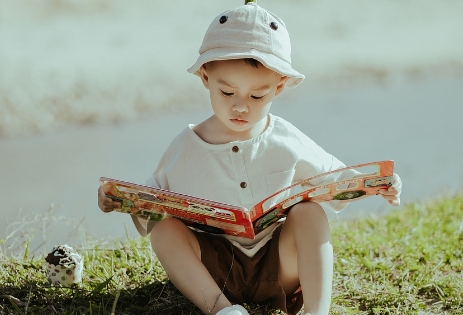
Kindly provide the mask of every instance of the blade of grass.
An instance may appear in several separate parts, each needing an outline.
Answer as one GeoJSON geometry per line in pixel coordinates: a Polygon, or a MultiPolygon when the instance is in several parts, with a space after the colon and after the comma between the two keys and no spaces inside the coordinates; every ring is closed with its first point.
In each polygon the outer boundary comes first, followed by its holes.
{"type": "Polygon", "coordinates": [[[115,315],[116,306],[119,298],[120,296],[121,290],[119,289],[116,294],[115,299],[113,303],[111,311],[111,315],[115,315]]]}

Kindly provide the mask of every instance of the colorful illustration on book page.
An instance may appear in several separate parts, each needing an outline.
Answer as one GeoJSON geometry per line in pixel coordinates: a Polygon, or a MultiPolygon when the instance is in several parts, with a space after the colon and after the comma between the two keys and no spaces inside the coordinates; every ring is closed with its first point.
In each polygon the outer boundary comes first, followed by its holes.
{"type": "Polygon", "coordinates": [[[357,200],[366,197],[379,194],[379,189],[386,189],[392,185],[394,165],[393,160],[384,160],[386,161],[373,162],[347,167],[318,175],[296,183],[284,189],[279,191],[265,199],[251,209],[251,217],[256,234],[278,220],[286,216],[286,212],[293,206],[301,201],[324,202],[330,201],[337,202],[344,202],[357,200]],[[318,186],[313,183],[325,183],[318,186]],[[283,198],[280,197],[288,195],[291,197],[283,198]]]}

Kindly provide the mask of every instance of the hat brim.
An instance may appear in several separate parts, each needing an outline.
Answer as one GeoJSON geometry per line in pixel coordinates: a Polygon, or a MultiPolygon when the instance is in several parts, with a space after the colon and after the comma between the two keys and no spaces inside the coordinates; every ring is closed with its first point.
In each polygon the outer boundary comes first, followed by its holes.
{"type": "Polygon", "coordinates": [[[195,64],[186,71],[200,76],[200,69],[202,65],[208,62],[219,60],[239,59],[252,58],[259,61],[266,67],[284,76],[288,77],[286,84],[287,87],[295,87],[306,77],[293,69],[289,63],[279,58],[273,54],[262,52],[256,49],[223,47],[219,48],[211,49],[202,53],[198,58],[195,64]]]}

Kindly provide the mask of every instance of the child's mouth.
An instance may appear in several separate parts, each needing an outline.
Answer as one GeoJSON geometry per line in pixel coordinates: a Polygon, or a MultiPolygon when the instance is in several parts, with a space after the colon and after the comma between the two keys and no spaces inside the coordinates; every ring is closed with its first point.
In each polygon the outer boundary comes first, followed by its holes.
{"type": "Polygon", "coordinates": [[[243,125],[247,124],[247,120],[241,119],[230,119],[233,124],[238,125],[243,125]]]}

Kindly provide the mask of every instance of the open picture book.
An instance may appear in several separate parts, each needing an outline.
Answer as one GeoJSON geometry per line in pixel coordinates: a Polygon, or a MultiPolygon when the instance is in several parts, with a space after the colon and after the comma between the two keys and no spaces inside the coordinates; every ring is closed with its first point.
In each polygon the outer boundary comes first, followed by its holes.
{"type": "Polygon", "coordinates": [[[253,239],[259,233],[273,223],[285,217],[290,208],[297,203],[304,201],[310,201],[319,203],[328,201],[339,202],[352,201],[378,194],[380,189],[386,189],[392,185],[394,166],[393,160],[386,160],[350,166],[314,176],[295,183],[269,196],[250,209],[209,200],[175,192],[113,179],[104,177],[100,177],[100,184],[104,191],[106,196],[121,203],[121,208],[116,211],[135,215],[150,220],[160,221],[167,217],[174,217],[180,219],[187,225],[206,232],[217,234],[226,234],[253,239]],[[342,177],[343,172],[356,175],[352,178],[329,182],[330,178],[337,179],[342,177]],[[324,185],[312,185],[317,182],[324,182],[324,185]]]}

